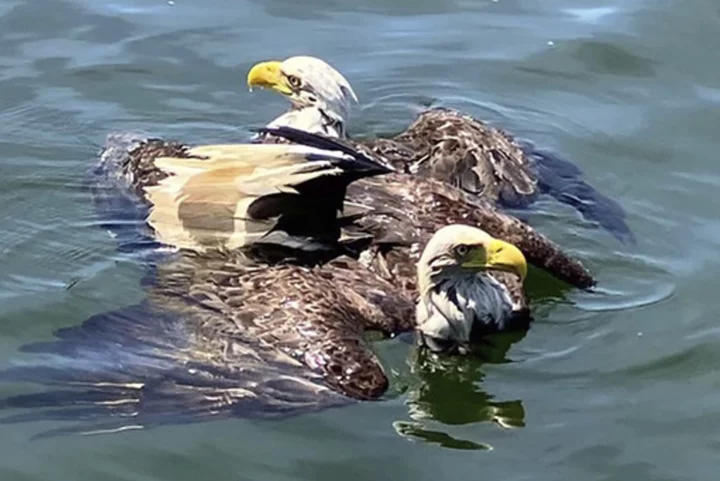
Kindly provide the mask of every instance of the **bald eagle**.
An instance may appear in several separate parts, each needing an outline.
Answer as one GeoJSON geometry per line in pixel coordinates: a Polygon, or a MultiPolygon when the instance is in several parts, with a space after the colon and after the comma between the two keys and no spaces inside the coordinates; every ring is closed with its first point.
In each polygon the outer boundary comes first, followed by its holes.
{"type": "MultiPolygon", "coordinates": [[[[539,150],[528,142],[520,143],[508,133],[452,109],[434,108],[420,114],[407,129],[392,138],[356,139],[350,140],[356,147],[395,167],[398,171],[439,179],[500,207],[518,208],[528,206],[541,194],[547,194],[577,209],[585,218],[597,223],[621,241],[632,243],[636,240],[625,220],[626,214],[618,203],[597,191],[582,180],[580,170],[571,163],[549,152],[539,150]]],[[[291,109],[271,122],[270,126],[290,125],[309,131],[342,138],[346,137],[350,108],[358,99],[348,81],[336,70],[323,60],[307,56],[295,56],[282,61],[265,61],[252,66],[247,77],[248,86],[270,89],[286,97],[291,103],[291,109]]],[[[265,141],[271,141],[271,136],[262,136],[265,141]]]]}
{"type": "Polygon", "coordinates": [[[128,249],[154,242],[174,248],[174,253],[153,250],[143,303],[90,318],[81,325],[57,331],[55,340],[25,346],[24,351],[41,358],[39,364],[25,364],[0,372],[0,379],[29,381],[55,386],[49,391],[18,395],[2,400],[3,407],[42,408],[9,416],[5,422],[45,419],[81,419],[91,424],[62,429],[102,432],[144,428],[157,424],[234,416],[276,418],[381,397],[389,385],[386,373],[362,335],[371,329],[389,336],[418,328],[420,341],[432,350],[468,351],[478,335],[527,326],[531,318],[522,286],[528,261],[575,285],[587,287],[595,283],[589,271],[532,228],[454,187],[436,180],[396,172],[340,141],[286,127],[264,129],[263,133],[289,140],[289,145],[248,144],[192,146],[121,136],[112,138],[97,170],[96,202],[122,247],[128,249]],[[128,223],[122,213],[134,196],[138,223],[128,223]]]}

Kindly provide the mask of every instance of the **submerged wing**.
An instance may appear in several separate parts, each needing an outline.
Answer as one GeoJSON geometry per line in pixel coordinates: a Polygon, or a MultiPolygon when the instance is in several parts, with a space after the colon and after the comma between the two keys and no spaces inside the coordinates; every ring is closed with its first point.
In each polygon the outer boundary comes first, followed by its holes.
{"type": "MultiPolygon", "coordinates": [[[[345,404],[355,399],[372,399],[381,396],[388,386],[383,368],[362,336],[368,328],[390,334],[412,328],[414,301],[351,259],[337,259],[316,269],[289,265],[259,266],[248,261],[242,251],[210,250],[205,252],[185,250],[149,264],[151,274],[144,286],[148,298],[138,305],[94,316],[79,326],[58,330],[55,340],[25,346],[23,357],[0,373],[0,381],[40,384],[43,390],[0,399],[4,423],[40,420],[65,420],[79,423],[55,432],[106,432],[232,416],[255,417],[283,417],[345,404]]],[[[95,173],[94,197],[105,225],[118,235],[123,247],[130,249],[141,240],[151,242],[154,238],[141,228],[148,205],[137,196],[148,195],[156,204],[161,184],[177,189],[177,199],[167,202],[178,206],[177,219],[193,227],[222,218],[222,206],[231,190],[253,198],[245,213],[255,221],[305,207],[301,199],[294,204],[272,201],[279,196],[311,197],[314,192],[355,178],[388,171],[367,158],[339,148],[328,151],[319,146],[205,146],[194,149],[160,141],[122,135],[109,144],[95,173]],[[190,210],[186,204],[204,204],[205,209],[190,210]],[[185,182],[169,181],[173,177],[185,178],[185,182]],[[268,194],[270,184],[280,192],[268,194]]],[[[312,218],[328,206],[319,204],[310,213],[312,218]]],[[[334,219],[343,203],[332,208],[334,219]]]]}
{"type": "Polygon", "coordinates": [[[0,372],[0,381],[37,384],[45,388],[26,394],[19,394],[0,400],[4,412],[13,409],[14,413],[0,418],[0,423],[43,421],[72,421],[77,424],[60,428],[58,432],[114,432],[131,429],[140,429],[168,423],[181,423],[235,416],[272,418],[302,413],[348,403],[349,399],[330,389],[319,374],[307,369],[288,355],[258,344],[243,342],[242,336],[219,335],[212,339],[194,331],[199,320],[210,322],[220,314],[199,311],[180,315],[146,302],[136,306],[94,316],[79,326],[58,331],[56,341],[25,346],[22,363],[0,372]]]}
{"type": "Polygon", "coordinates": [[[623,243],[634,244],[636,239],[634,234],[626,222],[626,213],[619,203],[598,191],[582,179],[582,171],[572,163],[550,152],[540,150],[529,144],[524,144],[523,149],[529,157],[533,159],[538,173],[538,186],[541,192],[550,195],[559,201],[573,207],[586,219],[595,222],[623,243]]]}
{"type": "MultiPolygon", "coordinates": [[[[285,266],[261,268],[247,266],[242,259],[218,255],[209,256],[189,255],[160,266],[146,301],[136,306],[94,316],[79,326],[59,330],[55,340],[26,346],[21,363],[0,372],[0,380],[45,385],[43,391],[16,395],[0,400],[2,408],[17,410],[0,420],[5,423],[41,420],[75,421],[80,423],[58,431],[108,432],[149,427],[158,424],[188,422],[232,416],[274,418],[310,412],[349,403],[354,399],[371,399],[382,395],[388,384],[381,365],[362,337],[364,329],[374,328],[389,331],[405,327],[392,324],[394,311],[400,304],[390,303],[387,309],[374,307],[363,299],[390,290],[390,286],[367,278],[358,282],[357,267],[350,260],[314,269],[285,266]],[[352,292],[350,282],[360,288],[352,292]]],[[[411,301],[405,302],[404,317],[413,306],[411,301]]]]}

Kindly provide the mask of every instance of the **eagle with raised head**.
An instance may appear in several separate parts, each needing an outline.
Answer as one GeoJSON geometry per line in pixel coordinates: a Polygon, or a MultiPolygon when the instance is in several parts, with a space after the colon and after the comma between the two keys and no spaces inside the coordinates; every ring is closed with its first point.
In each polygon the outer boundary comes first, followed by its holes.
{"type": "MultiPolygon", "coordinates": [[[[528,142],[519,142],[507,132],[452,109],[434,108],[422,112],[406,130],[391,138],[350,139],[356,147],[395,167],[398,171],[441,180],[499,207],[515,208],[528,206],[541,195],[546,194],[576,209],[587,219],[600,225],[621,241],[633,243],[636,239],[625,220],[626,214],[620,205],[582,180],[582,173],[578,167],[552,153],[538,149],[528,142]]],[[[266,88],[278,93],[290,100],[291,108],[272,122],[271,126],[290,125],[304,130],[342,138],[346,136],[351,106],[358,99],[347,80],[324,60],[308,56],[295,56],[282,61],[264,61],[252,66],[247,77],[248,86],[266,88]]],[[[272,136],[263,136],[264,141],[272,141],[272,136]]]]}

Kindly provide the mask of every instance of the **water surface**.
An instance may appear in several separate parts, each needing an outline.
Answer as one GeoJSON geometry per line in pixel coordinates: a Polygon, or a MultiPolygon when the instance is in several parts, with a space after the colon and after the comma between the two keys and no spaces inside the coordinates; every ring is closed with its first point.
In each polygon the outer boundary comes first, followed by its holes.
{"type": "MultiPolygon", "coordinates": [[[[459,108],[574,160],[594,185],[626,207],[639,244],[625,247],[554,201],[540,201],[529,221],[584,260],[602,282],[597,293],[559,292],[540,275],[529,282],[539,318],[527,336],[515,344],[503,339],[486,362],[464,359],[421,367],[406,344],[386,341],[377,347],[394,380],[389,399],[276,422],[238,420],[169,427],[113,435],[26,441],[52,423],[3,426],[0,441],[0,477],[4,480],[186,480],[209,479],[288,480],[360,479],[647,480],[703,480],[716,479],[720,398],[718,306],[720,229],[718,209],[717,127],[720,123],[720,38],[720,9],[710,1],[456,0],[315,0],[99,1],[83,0],[6,0],[0,4],[0,216],[0,364],[10,363],[22,343],[50,338],[54,329],[80,323],[90,315],[139,302],[142,266],[119,256],[111,239],[99,226],[82,180],[109,130],[141,129],[158,136],[201,142],[241,139],[285,108],[283,100],[265,92],[246,92],[243,74],[258,60],[308,53],[328,60],[346,75],[362,100],[351,121],[354,136],[390,134],[406,126],[417,112],[432,104],[459,108]]],[[[24,386],[2,385],[0,396],[19,391],[24,386]]]]}

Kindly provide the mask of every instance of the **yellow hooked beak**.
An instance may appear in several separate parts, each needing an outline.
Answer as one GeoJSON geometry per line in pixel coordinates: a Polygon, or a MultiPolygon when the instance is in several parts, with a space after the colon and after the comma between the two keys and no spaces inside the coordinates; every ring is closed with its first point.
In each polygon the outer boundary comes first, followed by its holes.
{"type": "Polygon", "coordinates": [[[492,239],[482,247],[477,248],[471,257],[463,265],[463,267],[502,271],[514,273],[519,276],[522,281],[527,277],[527,263],[525,258],[521,251],[513,245],[504,241],[497,239],[492,239]]]}
{"type": "Polygon", "coordinates": [[[289,95],[294,92],[288,83],[285,76],[282,72],[281,66],[281,62],[277,61],[267,61],[261,62],[253,66],[250,70],[247,77],[247,83],[249,88],[255,87],[268,88],[285,95],[289,95]]]}

